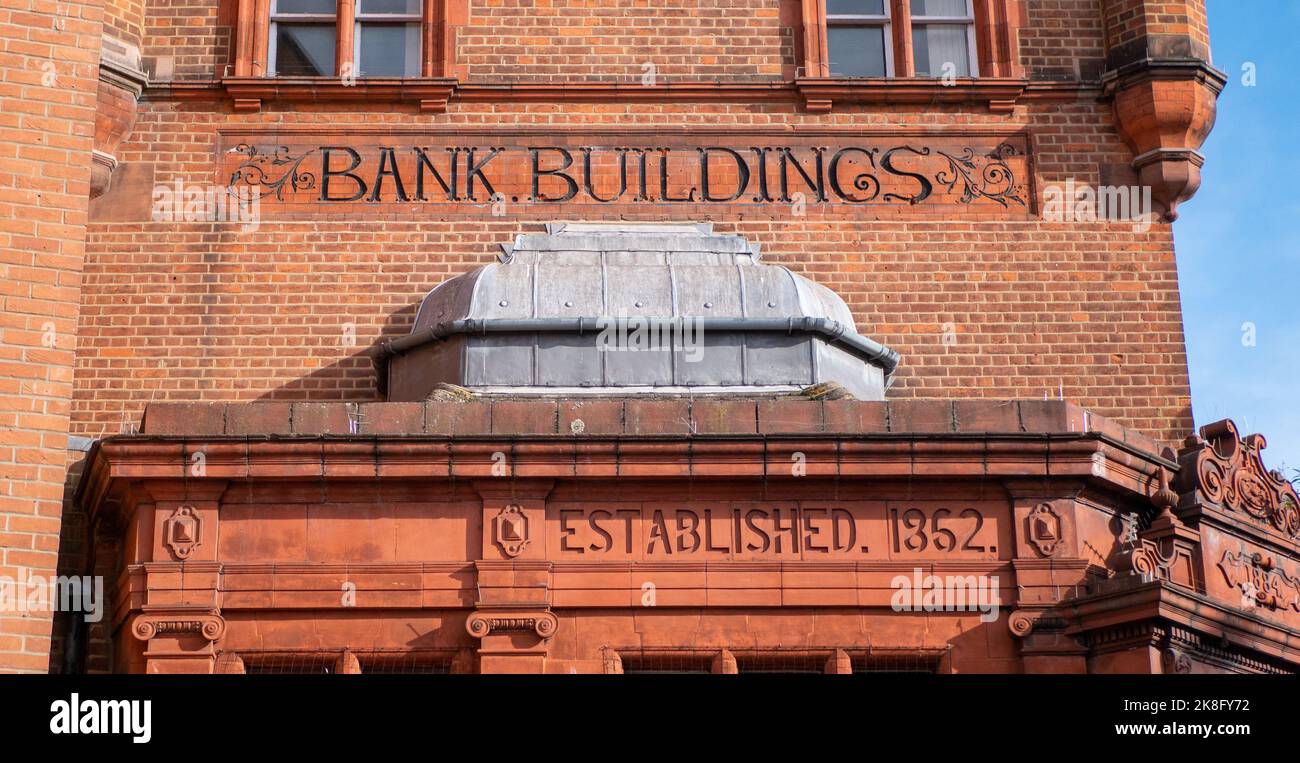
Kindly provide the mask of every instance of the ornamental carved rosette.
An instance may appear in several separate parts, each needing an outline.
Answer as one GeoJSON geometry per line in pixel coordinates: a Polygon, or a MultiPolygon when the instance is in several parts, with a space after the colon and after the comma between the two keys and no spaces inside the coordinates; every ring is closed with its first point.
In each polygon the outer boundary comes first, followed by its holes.
{"type": "Polygon", "coordinates": [[[1185,504],[1188,500],[1217,507],[1229,512],[1243,515],[1251,521],[1268,527],[1292,539],[1300,533],[1300,500],[1294,488],[1279,472],[1267,470],[1262,461],[1261,452],[1266,446],[1265,438],[1257,434],[1242,438],[1232,420],[1223,420],[1201,428],[1199,437],[1189,437],[1179,457],[1181,467],[1178,479],[1178,492],[1185,504]]]}
{"type": "Polygon", "coordinates": [[[1027,608],[1014,611],[1008,617],[1007,625],[1013,636],[1023,639],[1027,638],[1036,631],[1051,632],[1058,632],[1064,629],[1067,625],[1066,619],[1045,609],[1037,608],[1027,608]]]}

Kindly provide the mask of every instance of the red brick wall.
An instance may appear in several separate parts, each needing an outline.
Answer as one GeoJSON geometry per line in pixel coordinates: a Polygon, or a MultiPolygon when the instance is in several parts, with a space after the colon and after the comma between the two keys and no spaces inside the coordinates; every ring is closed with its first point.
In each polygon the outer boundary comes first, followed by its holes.
{"type": "Polygon", "coordinates": [[[1105,50],[1105,44],[1101,0],[1060,0],[1052,3],[1042,0],[1029,0],[1025,3],[1026,13],[1025,27],[1020,33],[1021,57],[1031,79],[1051,80],[1096,79],[1101,73],[1105,50]]]}
{"type": "MultiPolygon", "coordinates": [[[[798,0],[603,0],[599,4],[580,0],[463,0],[469,4],[467,24],[456,30],[457,64],[465,68],[467,81],[482,83],[580,81],[640,82],[650,62],[663,82],[699,80],[778,81],[792,77],[796,63],[798,0]]],[[[1024,0],[1027,24],[1020,34],[1022,60],[1032,79],[1096,78],[1109,40],[1103,5],[1116,7],[1124,28],[1143,29],[1145,15],[1125,10],[1143,0],[1024,0]]],[[[145,0],[142,52],[157,72],[157,59],[166,59],[174,80],[207,80],[219,76],[230,59],[234,0],[145,0]]],[[[1191,7],[1167,17],[1189,19],[1200,38],[1205,36],[1203,0],[1169,4],[1191,7]]],[[[1138,33],[1113,31],[1127,39],[1138,33]]]]}
{"type": "Polygon", "coordinates": [[[104,33],[115,37],[123,42],[132,45],[139,46],[143,35],[142,30],[144,16],[145,0],[104,0],[104,33]]]}
{"type": "MultiPolygon", "coordinates": [[[[55,573],[64,485],[76,326],[83,261],[102,11],[100,3],[63,0],[0,0],[0,574],[12,580],[30,575],[45,578],[55,573]]],[[[51,619],[48,613],[0,612],[0,671],[46,671],[49,658],[51,619]]]]}
{"type": "Polygon", "coordinates": [[[1145,36],[1187,36],[1208,54],[1209,39],[1204,0],[1181,0],[1166,2],[1159,0],[1105,0],[1105,18],[1106,41],[1108,47],[1114,48],[1137,41],[1145,36]]]}
{"type": "Polygon", "coordinates": [[[1157,0],[1106,0],[1107,10],[1106,16],[1108,44],[1114,46],[1137,38],[1145,34],[1186,34],[1205,44],[1209,43],[1204,0],[1178,0],[1174,2],[1161,2],[1157,0]]]}
{"type": "Polygon", "coordinates": [[[233,10],[233,2],[224,3],[230,8],[222,8],[221,0],[145,0],[143,58],[152,80],[210,80],[221,76],[229,60],[233,36],[228,16],[233,10]]]}
{"type": "MultiPolygon", "coordinates": [[[[151,401],[302,400],[375,400],[375,381],[366,351],[374,342],[406,333],[420,297],[441,280],[493,259],[500,243],[562,215],[519,208],[504,216],[397,212],[379,205],[301,221],[267,220],[252,234],[224,224],[147,222],[153,183],[214,183],[222,127],[551,126],[561,129],[639,125],[733,127],[740,131],[786,125],[861,128],[970,126],[1032,133],[1036,188],[1073,178],[1082,183],[1132,183],[1131,155],[1116,135],[1111,107],[1086,88],[1075,98],[1033,101],[1008,115],[993,115],[981,104],[934,107],[837,106],[832,115],[809,115],[797,103],[534,103],[452,101],[449,114],[416,114],[412,105],[267,105],[260,114],[233,114],[225,102],[172,102],[158,94],[141,104],[139,122],[116,154],[123,163],[88,237],[71,431],[93,437],[116,433],[151,401]],[[355,325],[355,345],[344,344],[344,325],[355,325]]],[[[1168,225],[1137,233],[1128,225],[1047,223],[1022,213],[1002,220],[900,215],[857,221],[818,217],[769,219],[732,208],[710,213],[719,230],[744,234],[763,245],[763,254],[839,291],[853,309],[861,331],[901,351],[904,360],[890,398],[1036,398],[1057,393],[1160,439],[1180,440],[1192,427],[1172,237],[1168,225]]],[[[796,48],[790,0],[470,0],[469,22],[458,31],[458,61],[475,82],[640,81],[650,61],[660,81],[780,81],[792,77],[796,48]]],[[[19,371],[0,374],[8,420],[29,423],[10,439],[33,450],[0,450],[0,482],[43,495],[5,500],[6,542],[52,565],[62,473],[61,410],[66,414],[79,230],[72,201],[65,222],[46,220],[30,201],[15,216],[9,196],[0,196],[0,235],[6,272],[0,361],[19,371]],[[53,352],[31,347],[31,326],[43,324],[43,311],[55,319],[61,339],[53,352]],[[39,400],[12,395],[29,378],[54,383],[39,400]],[[53,279],[62,296],[33,310],[26,301],[50,285],[36,277],[53,279]],[[32,238],[36,225],[67,234],[32,238]]],[[[1103,8],[1122,6],[1127,0],[1027,0],[1021,57],[1032,79],[1091,80],[1100,75],[1111,41],[1103,8]]],[[[188,82],[218,78],[229,59],[231,0],[145,0],[142,50],[148,70],[188,82]]],[[[0,666],[10,655],[40,670],[49,624],[0,619],[0,666]]],[[[47,184],[83,171],[56,130],[34,158],[52,170],[9,175],[0,156],[0,189],[41,176],[47,184]]],[[[22,120],[69,116],[34,112],[32,95],[12,110],[13,90],[0,89],[0,127],[14,131],[22,120]]],[[[132,0],[112,0],[108,29],[129,41],[132,0]]],[[[30,87],[34,70],[0,60],[0,87],[30,87]]],[[[70,514],[62,548],[66,560],[80,558],[82,525],[70,514]]],[[[604,218],[647,218],[643,209],[609,207],[604,218]]],[[[1181,15],[1204,36],[1202,3],[1181,15]]],[[[80,108],[79,90],[57,95],[80,108]]]]}
{"type": "Polygon", "coordinates": [[[467,68],[469,82],[578,80],[640,82],[651,64],[662,81],[697,80],[781,80],[784,68],[794,65],[793,31],[781,24],[780,11],[783,0],[605,0],[597,4],[585,0],[471,0],[469,24],[458,32],[458,59],[467,68]]]}
{"type": "MultiPolygon", "coordinates": [[[[493,259],[500,243],[557,215],[521,208],[504,217],[400,213],[360,206],[345,215],[292,222],[265,220],[254,234],[212,224],[96,223],[82,319],[77,431],[94,436],[119,431],[123,408],[135,419],[149,400],[375,400],[374,381],[364,350],[378,340],[406,333],[418,300],[440,280],[493,259]],[[356,323],[356,346],[343,346],[343,325],[356,323]]],[[[1055,397],[1062,389],[1066,397],[1158,437],[1174,441],[1189,432],[1188,387],[1172,242],[1167,225],[1139,234],[1126,225],[1048,223],[1023,216],[1005,221],[911,220],[905,215],[874,221],[753,219],[741,212],[714,212],[719,229],[741,233],[763,244],[763,254],[839,291],[854,311],[861,331],[900,350],[904,360],[891,397],[1055,397]],[[942,344],[944,325],[952,323],[956,345],[942,344]]],[[[969,109],[859,109],[812,117],[791,105],[541,104],[530,106],[462,104],[443,117],[385,114],[389,124],[549,124],[564,127],[622,124],[797,125],[968,124],[1028,126],[1035,136],[1037,184],[1064,182],[1099,183],[1103,172],[1120,178],[1129,154],[1116,136],[1106,103],[1046,102],[1004,118],[969,109]]],[[[123,161],[152,166],[155,181],[214,182],[214,132],[218,126],[291,124],[372,125],[374,116],[357,110],[323,112],[307,107],[239,115],[153,102],[144,107],[131,141],[122,148],[123,161]]],[[[606,217],[639,215],[627,207],[610,209],[606,217]]]]}

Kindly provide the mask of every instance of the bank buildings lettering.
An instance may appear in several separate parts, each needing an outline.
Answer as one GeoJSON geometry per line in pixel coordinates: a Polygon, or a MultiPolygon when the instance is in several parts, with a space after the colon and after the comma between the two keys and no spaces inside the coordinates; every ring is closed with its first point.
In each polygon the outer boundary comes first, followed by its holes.
{"type": "Polygon", "coordinates": [[[852,205],[992,204],[1005,209],[1027,209],[1025,150],[1009,141],[980,149],[960,143],[936,144],[921,142],[862,144],[643,146],[593,145],[351,145],[341,142],[264,148],[243,142],[228,150],[228,188],[272,201],[319,204],[360,203],[433,204],[562,203],[613,204],[628,203],[789,205],[799,202],[852,205]]]}

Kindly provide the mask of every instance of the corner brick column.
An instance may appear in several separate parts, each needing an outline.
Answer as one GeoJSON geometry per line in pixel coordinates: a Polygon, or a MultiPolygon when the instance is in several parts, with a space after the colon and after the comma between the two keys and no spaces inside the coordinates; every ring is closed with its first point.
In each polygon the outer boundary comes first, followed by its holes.
{"type": "MultiPolygon", "coordinates": [[[[55,576],[66,470],[72,378],[89,198],[103,5],[96,0],[0,0],[0,46],[12,53],[0,61],[0,114],[4,115],[3,141],[7,148],[0,177],[0,575],[12,580],[55,576]]],[[[43,672],[48,671],[52,613],[47,612],[0,612],[0,672],[43,672]]]]}

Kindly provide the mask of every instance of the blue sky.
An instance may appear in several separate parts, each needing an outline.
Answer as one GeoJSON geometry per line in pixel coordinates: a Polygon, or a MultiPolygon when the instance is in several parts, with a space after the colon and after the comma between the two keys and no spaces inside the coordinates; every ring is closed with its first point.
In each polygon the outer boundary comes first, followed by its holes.
{"type": "Polygon", "coordinates": [[[1235,0],[1207,1],[1214,65],[1228,74],[1230,82],[1218,102],[1217,124],[1202,150],[1207,157],[1199,193],[1182,207],[1174,229],[1192,387],[1193,408],[1197,427],[1222,418],[1232,418],[1244,434],[1259,432],[1269,441],[1263,457],[1268,468],[1286,468],[1286,476],[1293,479],[1300,464],[1300,126],[1300,88],[1296,85],[1294,29],[1300,28],[1300,2],[1268,2],[1267,9],[1235,0]],[[1257,82],[1252,88],[1243,82],[1244,64],[1253,64],[1257,82]],[[1247,323],[1254,323],[1255,347],[1243,343],[1247,323]]]}

